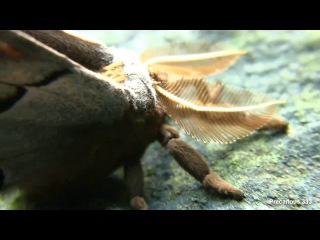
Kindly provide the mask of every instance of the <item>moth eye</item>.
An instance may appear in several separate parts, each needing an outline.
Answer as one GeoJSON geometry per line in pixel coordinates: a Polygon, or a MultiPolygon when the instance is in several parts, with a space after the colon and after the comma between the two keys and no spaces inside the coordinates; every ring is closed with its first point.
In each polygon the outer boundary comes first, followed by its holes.
{"type": "Polygon", "coordinates": [[[4,170],[0,169],[0,189],[3,187],[4,183],[5,176],[3,171],[4,170]]]}
{"type": "Polygon", "coordinates": [[[5,55],[8,57],[14,57],[19,58],[17,57],[22,57],[22,53],[18,51],[11,47],[8,43],[0,41],[0,54],[5,55]]]}

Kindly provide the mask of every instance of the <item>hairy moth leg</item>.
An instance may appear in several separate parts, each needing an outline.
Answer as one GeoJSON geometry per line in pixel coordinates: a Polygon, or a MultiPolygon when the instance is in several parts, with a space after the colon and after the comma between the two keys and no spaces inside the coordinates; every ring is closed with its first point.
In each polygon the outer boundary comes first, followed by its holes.
{"type": "Polygon", "coordinates": [[[124,166],[124,176],[125,182],[127,186],[129,194],[130,202],[131,207],[137,210],[147,210],[148,206],[144,199],[143,194],[143,189],[144,185],[143,178],[143,172],[141,164],[140,158],[137,158],[132,161],[126,162],[124,166]]]}
{"type": "Polygon", "coordinates": [[[271,130],[283,133],[287,133],[289,125],[287,121],[282,118],[278,117],[273,117],[268,123],[258,130],[260,131],[264,131],[271,130]]]}
{"type": "Polygon", "coordinates": [[[164,123],[161,128],[159,133],[158,140],[169,152],[175,159],[181,167],[185,170],[197,180],[199,181],[205,186],[220,193],[231,197],[237,200],[242,200],[244,196],[243,192],[239,189],[223,180],[223,179],[214,172],[210,172],[210,168],[208,164],[200,154],[195,149],[185,142],[179,138],[178,131],[173,127],[164,123]]]}

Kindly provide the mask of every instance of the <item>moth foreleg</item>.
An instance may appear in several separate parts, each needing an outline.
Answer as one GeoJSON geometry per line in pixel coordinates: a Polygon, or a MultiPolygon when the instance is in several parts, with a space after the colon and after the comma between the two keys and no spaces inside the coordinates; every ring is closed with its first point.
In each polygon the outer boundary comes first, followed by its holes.
{"type": "Polygon", "coordinates": [[[164,123],[159,133],[158,139],[160,142],[169,152],[175,159],[182,168],[199,181],[205,186],[220,193],[231,197],[235,199],[240,200],[244,198],[243,192],[239,189],[223,180],[220,176],[213,172],[210,172],[210,168],[208,164],[200,154],[200,153],[191,146],[179,138],[178,131],[171,126],[164,123]]]}
{"type": "Polygon", "coordinates": [[[144,210],[148,209],[148,206],[144,199],[143,194],[143,189],[144,185],[143,180],[143,172],[140,160],[140,158],[139,158],[132,161],[125,163],[124,168],[124,176],[125,182],[127,186],[129,194],[130,202],[131,207],[138,210],[144,210]]]}
{"type": "Polygon", "coordinates": [[[288,123],[285,119],[278,117],[273,117],[268,123],[258,130],[260,131],[264,131],[271,130],[283,133],[287,133],[288,131],[289,124],[288,123]]]}

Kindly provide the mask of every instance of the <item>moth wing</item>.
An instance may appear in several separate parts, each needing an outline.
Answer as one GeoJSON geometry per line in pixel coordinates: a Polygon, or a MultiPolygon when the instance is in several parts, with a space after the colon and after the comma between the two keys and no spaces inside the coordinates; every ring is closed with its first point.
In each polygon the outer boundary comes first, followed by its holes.
{"type": "Polygon", "coordinates": [[[20,31],[0,31],[0,167],[5,173],[5,180],[8,185],[18,182],[33,185],[41,185],[40,179],[48,179],[53,178],[57,180],[62,173],[71,172],[79,173],[90,165],[90,156],[101,147],[95,139],[103,139],[108,138],[108,126],[122,117],[123,113],[128,107],[127,96],[113,83],[104,77],[87,69],[64,55],[20,31]],[[89,161],[80,161],[86,157],[89,161]]]}
{"type": "Polygon", "coordinates": [[[167,114],[181,127],[190,135],[199,140],[206,142],[229,143],[242,138],[250,134],[255,130],[260,128],[269,122],[275,110],[276,105],[284,103],[281,101],[273,101],[264,94],[256,94],[244,89],[225,86],[221,82],[209,83],[201,79],[181,79],[177,81],[163,81],[156,87],[160,101],[166,110],[167,114]]]}

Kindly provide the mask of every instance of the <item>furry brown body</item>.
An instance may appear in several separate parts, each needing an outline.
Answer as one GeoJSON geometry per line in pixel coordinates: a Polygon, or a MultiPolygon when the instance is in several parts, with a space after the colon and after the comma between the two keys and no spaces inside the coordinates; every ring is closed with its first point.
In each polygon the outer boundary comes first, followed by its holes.
{"type": "MultiPolygon", "coordinates": [[[[162,116],[158,112],[153,111],[137,120],[131,113],[133,112],[129,111],[124,114],[123,118],[109,125],[100,122],[75,126],[42,126],[38,128],[34,126],[21,122],[12,121],[8,119],[14,125],[14,129],[20,132],[19,141],[13,140],[8,133],[6,141],[17,142],[20,146],[11,146],[20,149],[13,152],[6,144],[7,149],[1,148],[0,158],[1,168],[5,174],[5,186],[8,187],[17,185],[28,192],[36,190],[37,191],[39,187],[43,190],[48,187],[70,184],[77,184],[76,181],[94,182],[96,178],[102,177],[108,175],[121,166],[132,161],[140,160],[146,148],[151,142],[155,141],[161,124],[162,116]],[[27,141],[29,144],[22,144],[27,141]],[[33,136],[31,140],[29,136],[33,136]]],[[[6,121],[0,121],[6,126],[10,126],[6,121]]],[[[7,133],[3,128],[1,133],[7,133]]]]}

